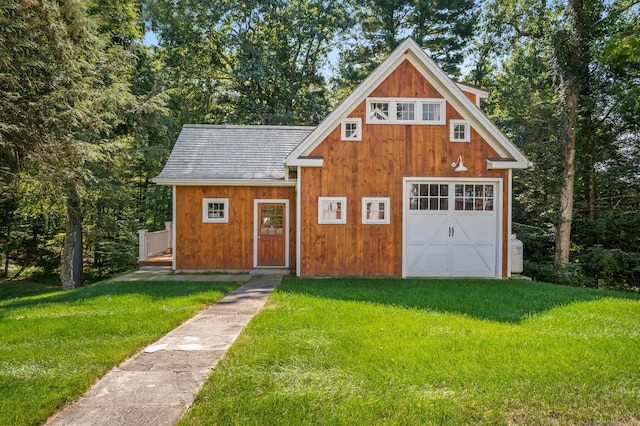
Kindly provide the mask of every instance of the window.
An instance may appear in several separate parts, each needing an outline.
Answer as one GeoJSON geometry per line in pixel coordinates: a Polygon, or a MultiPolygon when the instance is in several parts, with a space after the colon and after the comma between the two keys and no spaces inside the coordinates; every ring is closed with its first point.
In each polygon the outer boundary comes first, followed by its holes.
{"type": "Polygon", "coordinates": [[[368,105],[368,117],[369,121],[374,122],[384,122],[389,121],[389,102],[370,102],[368,105]]]}
{"type": "Polygon", "coordinates": [[[396,102],[396,117],[397,121],[415,121],[415,103],[403,102],[396,102]]]}
{"type": "Polygon", "coordinates": [[[441,119],[442,115],[442,102],[423,102],[422,105],[422,120],[428,122],[432,122],[436,123],[443,124],[441,119]]]}
{"type": "Polygon", "coordinates": [[[494,211],[494,184],[455,184],[455,210],[462,211],[494,211]]]}
{"type": "Polygon", "coordinates": [[[204,198],[203,201],[203,222],[216,223],[228,223],[228,198],[204,198]]]}
{"type": "Polygon", "coordinates": [[[389,198],[362,198],[362,224],[389,224],[389,198]]]}
{"type": "Polygon", "coordinates": [[[318,224],[346,224],[346,219],[347,211],[346,209],[347,201],[346,197],[319,197],[318,216],[318,224]]]}
{"type": "Polygon", "coordinates": [[[446,125],[445,111],[446,103],[445,99],[417,98],[369,98],[367,101],[367,115],[366,119],[367,123],[374,123],[379,124],[383,123],[392,124],[405,123],[410,122],[415,124],[438,125],[446,125]]]}
{"type": "Polygon", "coordinates": [[[448,210],[449,206],[448,194],[449,190],[449,184],[435,184],[412,184],[410,188],[410,207],[409,205],[410,210],[429,210],[433,211],[444,210],[448,210]]]}
{"type": "Polygon", "coordinates": [[[341,139],[345,141],[358,141],[362,140],[361,127],[361,118],[349,118],[342,121],[341,126],[341,139]]]}
{"type": "Polygon", "coordinates": [[[470,127],[468,122],[461,120],[451,120],[450,125],[451,126],[450,131],[450,140],[453,142],[470,142],[470,127]]]}

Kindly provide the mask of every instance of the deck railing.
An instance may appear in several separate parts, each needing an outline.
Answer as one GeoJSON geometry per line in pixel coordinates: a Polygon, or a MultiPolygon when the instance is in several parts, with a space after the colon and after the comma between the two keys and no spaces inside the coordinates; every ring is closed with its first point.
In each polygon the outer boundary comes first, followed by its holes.
{"type": "Polygon", "coordinates": [[[165,222],[165,230],[152,232],[143,229],[139,230],[139,259],[137,260],[144,261],[150,257],[169,252],[172,248],[172,222],[165,222]]]}

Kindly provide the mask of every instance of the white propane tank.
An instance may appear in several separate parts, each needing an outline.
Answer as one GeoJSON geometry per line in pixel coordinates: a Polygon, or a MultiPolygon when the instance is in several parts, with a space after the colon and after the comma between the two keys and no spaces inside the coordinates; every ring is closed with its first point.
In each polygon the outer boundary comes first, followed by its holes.
{"type": "Polygon", "coordinates": [[[516,239],[516,234],[511,234],[511,244],[510,242],[511,250],[511,273],[518,274],[523,273],[523,244],[521,240],[516,239]]]}

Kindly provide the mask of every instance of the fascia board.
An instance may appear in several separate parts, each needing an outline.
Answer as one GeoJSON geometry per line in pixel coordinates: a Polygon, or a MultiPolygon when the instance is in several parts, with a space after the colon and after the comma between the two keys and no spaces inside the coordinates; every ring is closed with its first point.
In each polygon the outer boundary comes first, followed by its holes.
{"type": "Polygon", "coordinates": [[[322,167],[324,162],[324,158],[312,158],[314,159],[306,158],[295,158],[285,164],[288,166],[296,167],[300,166],[301,167],[322,167]]]}
{"type": "Polygon", "coordinates": [[[279,180],[239,179],[233,180],[221,180],[199,179],[171,179],[155,178],[151,181],[159,185],[180,186],[241,186],[278,187],[295,187],[297,181],[293,180],[287,180],[283,181],[279,180]]]}

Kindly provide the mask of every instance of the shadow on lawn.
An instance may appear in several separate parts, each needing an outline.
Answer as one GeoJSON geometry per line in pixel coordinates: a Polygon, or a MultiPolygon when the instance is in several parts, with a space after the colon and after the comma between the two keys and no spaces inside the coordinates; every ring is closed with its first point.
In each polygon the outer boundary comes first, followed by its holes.
{"type": "Polygon", "coordinates": [[[615,298],[640,300],[639,295],[593,289],[570,287],[538,282],[510,280],[456,279],[309,279],[291,278],[285,280],[276,291],[295,294],[295,293],[336,300],[365,302],[448,313],[461,314],[488,320],[511,323],[518,323],[532,315],[575,302],[588,301],[606,298],[615,298]]]}
{"type": "Polygon", "coordinates": [[[187,282],[165,281],[138,281],[134,282],[126,281],[118,282],[103,282],[65,292],[58,292],[33,298],[25,297],[12,300],[0,300],[0,318],[2,318],[2,310],[23,307],[34,307],[52,304],[79,303],[101,297],[119,296],[132,294],[149,296],[153,300],[165,299],[183,296],[191,296],[195,294],[213,291],[218,291],[225,294],[239,286],[239,282],[187,282]]]}

